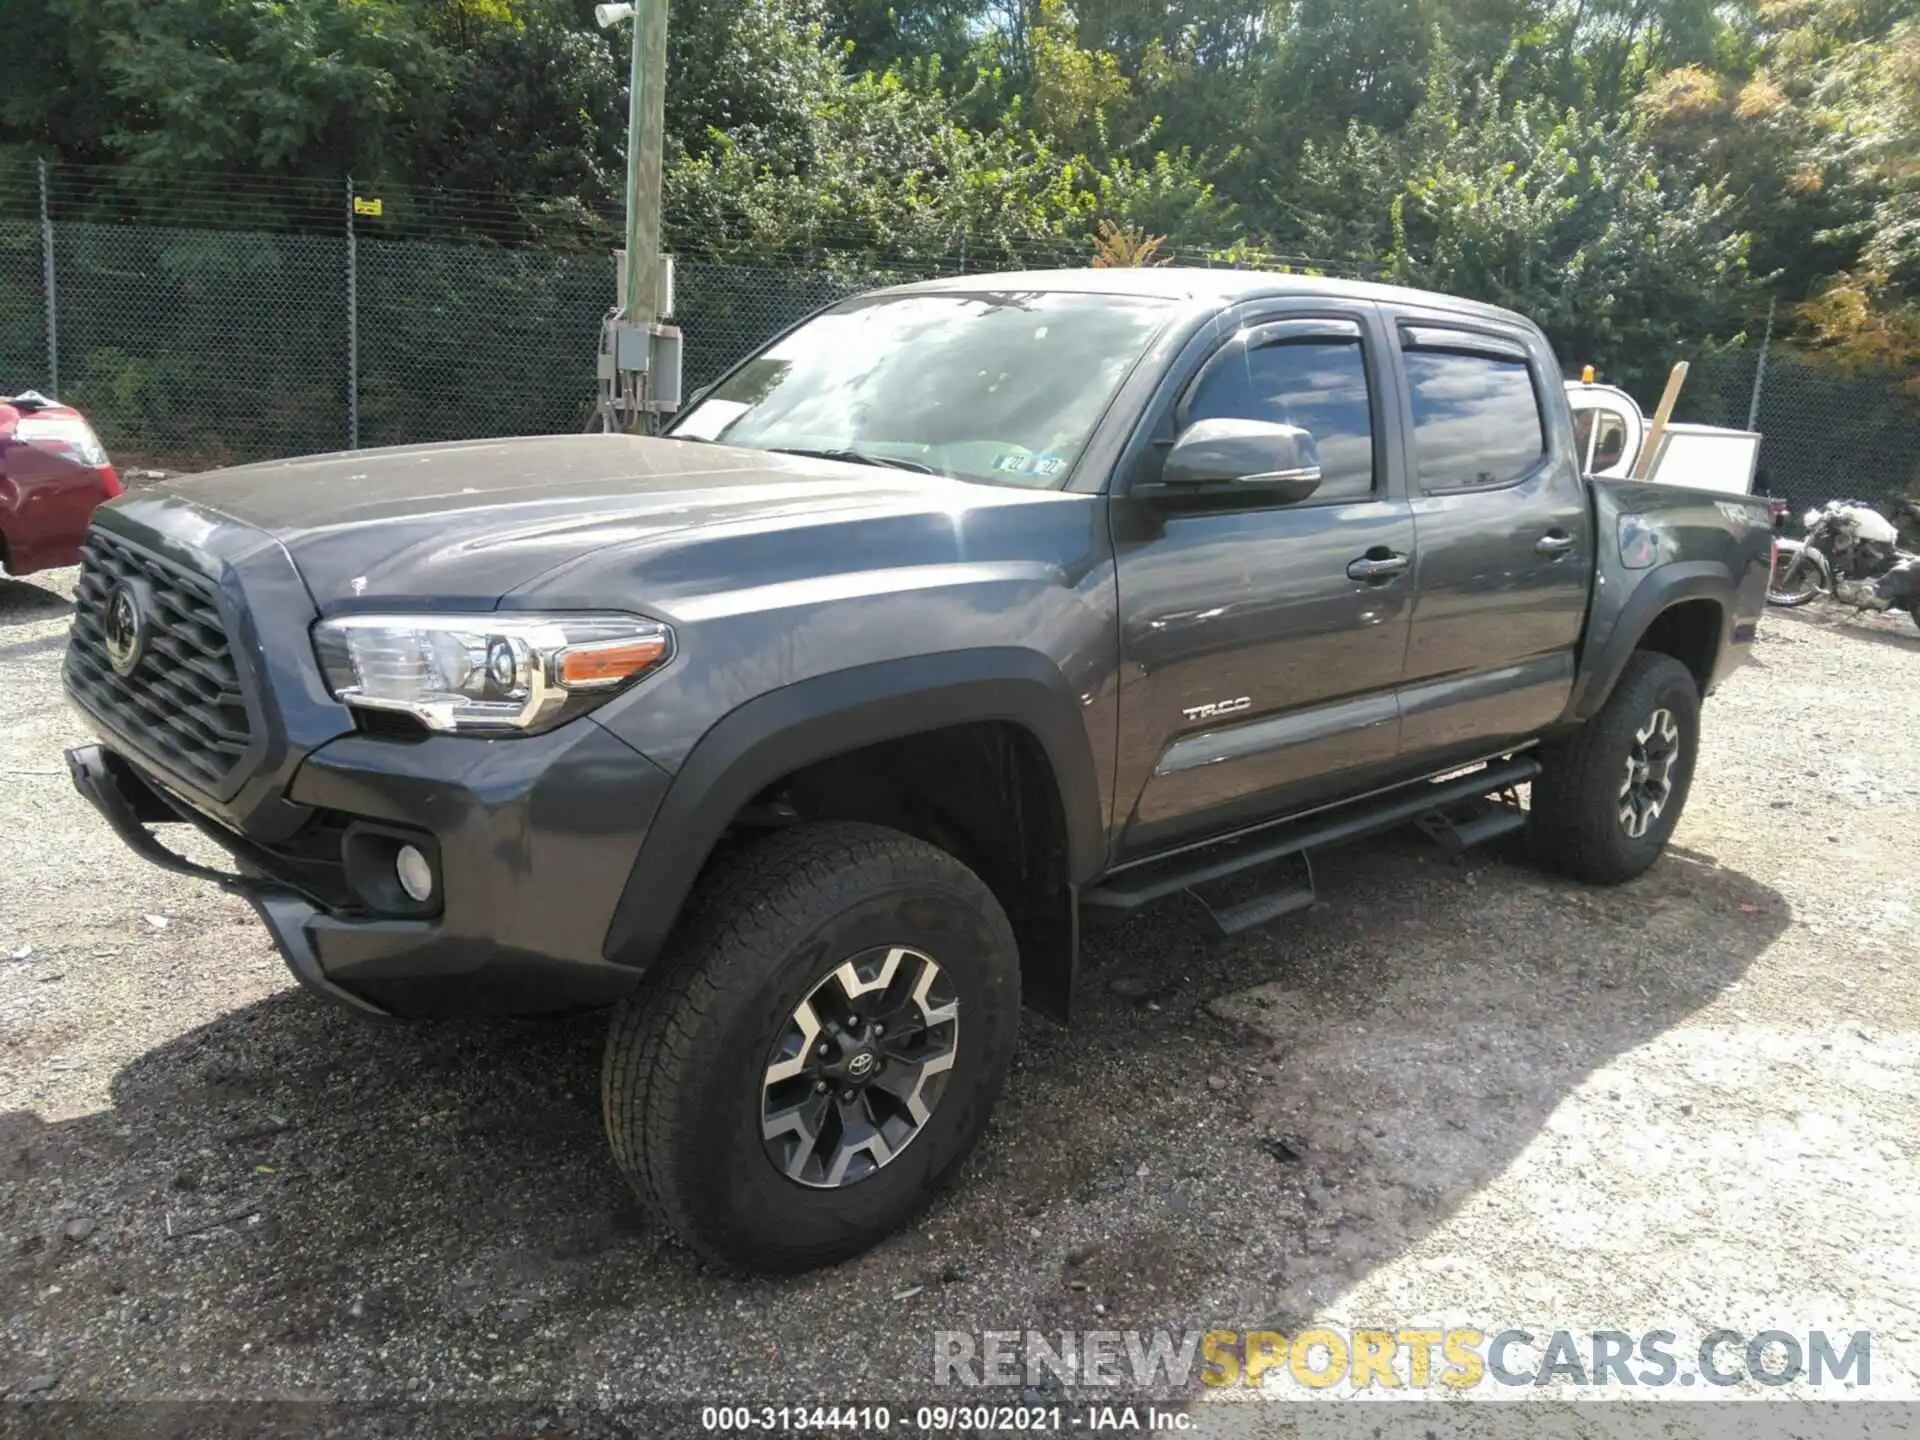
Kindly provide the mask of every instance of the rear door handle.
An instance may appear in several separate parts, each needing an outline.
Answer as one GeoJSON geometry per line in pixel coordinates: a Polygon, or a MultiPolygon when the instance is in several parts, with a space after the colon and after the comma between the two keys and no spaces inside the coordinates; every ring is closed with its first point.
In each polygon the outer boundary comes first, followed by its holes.
{"type": "Polygon", "coordinates": [[[1551,531],[1539,539],[1534,547],[1539,554],[1557,557],[1567,554],[1574,548],[1575,542],[1571,536],[1559,531],[1551,531]]]}
{"type": "Polygon", "coordinates": [[[1384,552],[1376,555],[1372,553],[1354,560],[1348,565],[1346,573],[1354,580],[1371,582],[1388,580],[1404,572],[1409,567],[1410,557],[1404,554],[1384,552]]]}

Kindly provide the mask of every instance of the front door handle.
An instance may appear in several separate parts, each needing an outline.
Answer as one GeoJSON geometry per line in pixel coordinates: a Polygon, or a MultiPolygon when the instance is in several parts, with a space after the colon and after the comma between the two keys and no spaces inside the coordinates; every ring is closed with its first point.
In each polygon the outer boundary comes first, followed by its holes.
{"type": "Polygon", "coordinates": [[[1378,548],[1364,556],[1356,559],[1348,565],[1346,572],[1353,580],[1372,582],[1388,580],[1406,571],[1410,564],[1410,556],[1378,548]]]}
{"type": "Polygon", "coordinates": [[[1549,532],[1538,540],[1534,548],[1541,554],[1556,557],[1562,556],[1568,553],[1574,548],[1575,542],[1571,536],[1558,530],[1549,532]]]}

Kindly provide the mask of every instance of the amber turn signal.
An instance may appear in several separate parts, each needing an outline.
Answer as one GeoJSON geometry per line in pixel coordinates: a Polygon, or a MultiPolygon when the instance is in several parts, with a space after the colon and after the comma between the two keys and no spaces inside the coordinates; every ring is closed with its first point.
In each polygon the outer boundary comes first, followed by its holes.
{"type": "Polygon", "coordinates": [[[660,661],[669,651],[669,642],[665,636],[650,636],[640,639],[570,647],[558,657],[558,680],[569,689],[594,689],[622,684],[660,661]]]}

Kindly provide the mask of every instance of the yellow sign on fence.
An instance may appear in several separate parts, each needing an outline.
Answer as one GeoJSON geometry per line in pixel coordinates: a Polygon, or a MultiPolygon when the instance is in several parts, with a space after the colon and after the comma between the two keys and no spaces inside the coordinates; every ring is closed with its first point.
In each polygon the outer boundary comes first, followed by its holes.
{"type": "Polygon", "coordinates": [[[379,198],[365,198],[355,195],[352,200],[355,215],[379,217],[383,212],[383,201],[379,198]]]}

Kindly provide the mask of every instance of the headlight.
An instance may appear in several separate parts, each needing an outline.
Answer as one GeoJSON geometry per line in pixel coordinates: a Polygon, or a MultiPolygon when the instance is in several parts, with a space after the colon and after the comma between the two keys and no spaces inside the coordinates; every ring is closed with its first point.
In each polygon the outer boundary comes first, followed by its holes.
{"type": "Polygon", "coordinates": [[[1819,508],[1807,510],[1802,518],[1803,526],[1810,529],[1818,523],[1823,517],[1823,513],[1819,508]]]}
{"type": "Polygon", "coordinates": [[[672,657],[673,632],[661,623],[626,615],[519,615],[479,614],[350,616],[318,623],[314,631],[315,648],[330,691],[353,709],[404,712],[434,731],[502,734],[544,731],[589,709],[672,657]]]}

